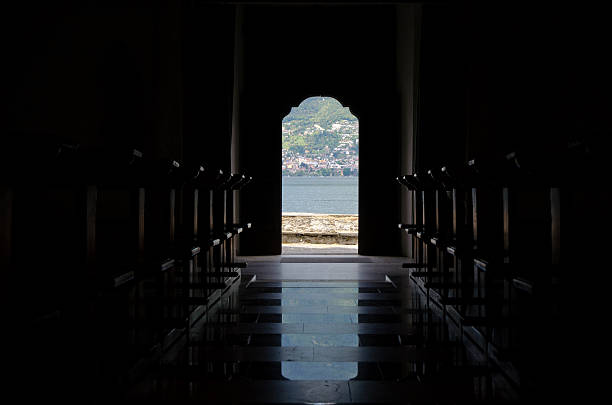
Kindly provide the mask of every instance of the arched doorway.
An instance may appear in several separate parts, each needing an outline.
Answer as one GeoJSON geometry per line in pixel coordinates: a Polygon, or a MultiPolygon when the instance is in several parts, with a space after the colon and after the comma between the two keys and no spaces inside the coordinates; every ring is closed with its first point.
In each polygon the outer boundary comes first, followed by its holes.
{"type": "Polygon", "coordinates": [[[293,107],[282,121],[282,254],[357,254],[358,230],[359,122],[357,117],[337,100],[331,97],[317,96],[305,98],[297,107],[293,107]]]}

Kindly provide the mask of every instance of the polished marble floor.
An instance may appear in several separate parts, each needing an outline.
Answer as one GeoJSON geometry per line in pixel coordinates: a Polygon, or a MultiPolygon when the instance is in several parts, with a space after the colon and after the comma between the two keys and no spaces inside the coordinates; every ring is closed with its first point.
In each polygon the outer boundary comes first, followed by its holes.
{"type": "Polygon", "coordinates": [[[189,341],[174,358],[164,361],[152,377],[141,384],[132,394],[133,398],[175,401],[194,401],[207,403],[470,403],[489,398],[490,372],[486,366],[467,360],[465,348],[444,329],[444,324],[431,312],[402,269],[400,260],[392,258],[306,258],[284,262],[282,257],[250,262],[234,294],[203,322],[192,330],[189,341]]]}

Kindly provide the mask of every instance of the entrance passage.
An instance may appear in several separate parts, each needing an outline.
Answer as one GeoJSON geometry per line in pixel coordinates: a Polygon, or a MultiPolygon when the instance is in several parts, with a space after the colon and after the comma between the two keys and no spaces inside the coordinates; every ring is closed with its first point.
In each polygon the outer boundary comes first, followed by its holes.
{"type": "Polygon", "coordinates": [[[282,121],[282,228],[283,254],[357,254],[358,216],[359,136],[359,121],[348,109],[332,97],[309,97],[292,110],[282,121]]]}

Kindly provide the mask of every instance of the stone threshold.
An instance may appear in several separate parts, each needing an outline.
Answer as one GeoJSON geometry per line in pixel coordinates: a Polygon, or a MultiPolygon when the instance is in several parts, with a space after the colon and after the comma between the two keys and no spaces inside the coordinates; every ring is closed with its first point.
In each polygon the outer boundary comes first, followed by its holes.
{"type": "Polygon", "coordinates": [[[283,232],[282,235],[282,244],[298,243],[319,244],[330,245],[328,244],[349,245],[357,245],[358,241],[358,233],[328,233],[306,232],[301,233],[283,232]]]}
{"type": "Polygon", "coordinates": [[[338,244],[343,245],[356,245],[358,240],[358,216],[351,214],[323,214],[301,213],[283,213],[282,218],[282,243],[338,244]]]}

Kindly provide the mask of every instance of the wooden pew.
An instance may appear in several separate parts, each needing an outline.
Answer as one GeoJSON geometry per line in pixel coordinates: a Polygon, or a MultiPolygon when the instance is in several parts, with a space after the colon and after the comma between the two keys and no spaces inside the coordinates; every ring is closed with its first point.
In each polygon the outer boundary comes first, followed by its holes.
{"type": "Polygon", "coordinates": [[[421,238],[417,238],[417,234],[425,231],[423,212],[425,212],[423,198],[423,190],[421,185],[413,175],[404,175],[395,179],[402,185],[408,188],[413,194],[413,199],[414,203],[412,207],[413,213],[414,223],[408,224],[398,224],[398,228],[412,236],[414,257],[415,262],[405,263],[401,267],[412,269],[422,269],[426,268],[427,264],[424,260],[424,250],[421,238]]]}
{"type": "Polygon", "coordinates": [[[233,236],[230,240],[226,247],[226,260],[228,268],[243,268],[247,267],[247,262],[236,262],[235,256],[236,250],[237,240],[242,232],[251,228],[251,222],[241,222],[235,209],[235,203],[237,195],[243,187],[250,183],[252,177],[241,174],[234,174],[226,189],[226,206],[228,222],[227,229],[232,232],[233,236]]]}

